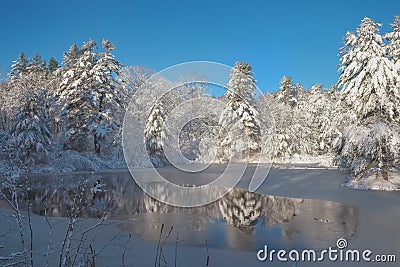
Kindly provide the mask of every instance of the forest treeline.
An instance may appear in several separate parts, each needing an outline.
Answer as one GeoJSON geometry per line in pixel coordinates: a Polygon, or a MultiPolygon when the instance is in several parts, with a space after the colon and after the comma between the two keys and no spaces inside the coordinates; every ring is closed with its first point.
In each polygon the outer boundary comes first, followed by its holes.
{"type": "MultiPolygon", "coordinates": [[[[193,146],[193,140],[212,134],[219,142],[221,148],[218,152],[222,159],[232,153],[256,155],[262,151],[263,132],[260,126],[263,114],[257,111],[267,105],[274,118],[273,156],[276,161],[286,162],[298,157],[329,157],[334,164],[349,169],[355,179],[373,175],[387,181],[398,171],[400,144],[399,132],[400,91],[400,17],[396,16],[392,24],[392,31],[380,34],[381,25],[365,17],[356,31],[346,33],[343,46],[340,50],[340,76],[336,85],[326,89],[318,83],[306,90],[301,84],[294,84],[291,77],[284,75],[278,90],[255,98],[254,92],[256,85],[250,64],[245,62],[237,62],[232,69],[227,86],[227,93],[221,98],[226,105],[219,123],[233,132],[229,134],[207,133],[206,128],[216,123],[203,120],[195,121],[185,128],[181,143],[184,155],[193,160],[202,156],[197,143],[193,146]]],[[[7,80],[0,84],[0,134],[3,154],[2,158],[17,159],[24,165],[42,164],[60,156],[63,151],[73,150],[84,154],[93,153],[100,157],[121,154],[121,131],[125,112],[131,99],[140,87],[155,72],[145,67],[124,67],[113,55],[115,47],[109,40],[103,40],[100,47],[91,39],[80,47],[74,44],[65,54],[60,64],[53,57],[47,62],[38,55],[28,58],[22,52],[13,64],[7,80]]],[[[172,110],[174,106],[188,98],[207,94],[202,88],[187,86],[161,100],[152,108],[145,130],[146,146],[155,164],[163,163],[163,139],[162,127],[165,114],[172,110]]]]}

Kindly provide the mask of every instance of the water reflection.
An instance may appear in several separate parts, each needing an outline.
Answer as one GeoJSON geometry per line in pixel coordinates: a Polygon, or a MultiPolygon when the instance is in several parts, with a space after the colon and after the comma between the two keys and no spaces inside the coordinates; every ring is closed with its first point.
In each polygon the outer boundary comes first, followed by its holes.
{"type": "MultiPolygon", "coordinates": [[[[110,174],[78,175],[37,177],[33,178],[34,184],[28,194],[27,199],[31,203],[33,211],[40,215],[48,214],[50,216],[65,217],[74,216],[99,218],[105,216],[109,218],[121,220],[120,228],[134,233],[144,240],[159,242],[161,225],[164,224],[164,229],[173,229],[167,243],[175,244],[177,236],[179,245],[190,246],[205,246],[207,240],[208,247],[225,248],[255,251],[266,243],[271,248],[324,248],[335,245],[335,241],[339,238],[351,239],[357,228],[357,210],[350,206],[339,203],[324,201],[271,196],[254,193],[241,189],[235,189],[218,201],[204,206],[193,208],[182,208],[167,205],[148,196],[133,182],[128,173],[121,173],[110,174]]],[[[156,190],[167,196],[172,194],[164,183],[157,182],[149,184],[152,190],[156,190]]]]}

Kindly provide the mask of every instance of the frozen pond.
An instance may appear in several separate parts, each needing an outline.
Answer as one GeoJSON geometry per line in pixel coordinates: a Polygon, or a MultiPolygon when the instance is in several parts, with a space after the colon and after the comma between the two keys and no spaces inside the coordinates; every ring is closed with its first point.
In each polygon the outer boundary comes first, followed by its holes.
{"type": "MultiPolygon", "coordinates": [[[[191,208],[174,207],[160,202],[148,196],[135,184],[128,172],[105,172],[93,174],[86,173],[70,175],[35,175],[31,178],[34,182],[28,195],[34,213],[41,215],[47,214],[54,217],[62,217],[77,216],[81,218],[100,218],[105,217],[120,221],[118,227],[134,234],[144,240],[156,243],[161,239],[168,244],[193,247],[207,247],[211,248],[255,251],[267,244],[272,248],[311,248],[322,249],[334,245],[338,238],[352,239],[358,230],[358,212],[356,208],[345,204],[328,201],[273,196],[249,192],[243,189],[234,189],[222,199],[201,207],[191,208]],[[97,186],[97,190],[93,190],[97,186]]],[[[150,186],[166,195],[171,194],[164,183],[153,182],[150,186]]]]}

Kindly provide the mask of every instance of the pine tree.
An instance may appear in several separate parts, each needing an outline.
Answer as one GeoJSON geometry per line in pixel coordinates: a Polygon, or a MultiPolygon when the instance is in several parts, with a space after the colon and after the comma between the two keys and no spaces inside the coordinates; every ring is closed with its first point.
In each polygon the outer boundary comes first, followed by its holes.
{"type": "Polygon", "coordinates": [[[49,72],[51,73],[56,71],[59,67],[59,63],[57,61],[54,57],[51,57],[49,60],[48,64],[48,68],[47,66],[49,72]]]}
{"type": "Polygon", "coordinates": [[[164,110],[163,105],[161,101],[157,101],[152,110],[146,123],[145,130],[145,138],[146,150],[148,151],[150,159],[153,164],[157,166],[164,164],[164,155],[163,148],[164,134],[163,130],[164,122],[164,110]]]}
{"type": "Polygon", "coordinates": [[[121,64],[117,61],[115,59],[111,52],[111,51],[115,50],[115,46],[108,40],[102,40],[102,48],[104,49],[104,53],[99,53],[97,64],[93,67],[94,79],[97,83],[95,92],[93,92],[94,96],[93,106],[97,106],[97,115],[92,117],[89,123],[89,128],[93,132],[95,152],[100,155],[101,143],[107,134],[111,129],[115,129],[119,122],[116,119],[116,110],[123,106],[122,100],[124,96],[123,92],[118,85],[118,81],[114,78],[114,74],[118,74],[121,64]]]}
{"type": "MultiPolygon", "coordinates": [[[[316,155],[322,155],[330,152],[332,148],[334,140],[340,135],[339,127],[333,117],[336,103],[336,99],[332,96],[331,92],[324,91],[321,85],[317,84],[312,86],[310,90],[306,93],[302,99],[300,99],[297,108],[299,109],[296,116],[296,121],[302,118],[306,118],[302,122],[303,133],[308,131],[308,135],[304,137],[304,143],[308,143],[310,150],[309,154],[316,155]]],[[[302,132],[297,134],[302,135],[302,132]]]]}
{"type": "Polygon", "coordinates": [[[396,66],[397,67],[397,71],[399,71],[400,57],[400,16],[395,16],[393,23],[391,24],[392,28],[392,32],[390,32],[384,35],[384,38],[389,42],[387,47],[388,49],[388,53],[389,59],[391,59],[396,66]]]}
{"type": "Polygon", "coordinates": [[[230,79],[227,85],[228,90],[225,95],[227,102],[226,107],[221,115],[219,124],[222,126],[222,133],[221,152],[224,158],[228,158],[233,157],[238,160],[243,160],[244,158],[260,151],[260,125],[257,117],[258,113],[254,106],[255,105],[254,96],[254,91],[256,87],[255,81],[252,75],[251,66],[245,62],[237,62],[232,69],[230,75],[230,79]]]}
{"type": "Polygon", "coordinates": [[[226,85],[228,89],[226,97],[232,102],[232,106],[236,111],[241,101],[246,101],[250,103],[254,102],[253,97],[254,99],[254,91],[256,88],[256,82],[252,75],[254,74],[251,72],[252,68],[247,62],[236,62],[231,70],[230,76],[229,74],[230,79],[226,85]]]}
{"type": "Polygon", "coordinates": [[[299,87],[299,86],[293,84],[292,78],[288,76],[283,76],[281,80],[280,87],[277,95],[277,99],[285,104],[290,106],[293,107],[295,106],[297,102],[297,98],[299,87]]]}
{"type": "Polygon", "coordinates": [[[67,136],[70,147],[79,150],[83,150],[88,148],[87,143],[89,137],[92,135],[95,152],[100,155],[101,149],[101,142],[110,131],[111,129],[115,128],[117,120],[115,119],[116,113],[112,111],[121,105],[118,82],[115,77],[121,65],[110,52],[116,48],[110,41],[103,41],[103,53],[97,53],[94,51],[96,44],[93,40],[89,40],[79,50],[76,45],[72,45],[69,51],[65,53],[63,62],[66,66],[61,69],[62,79],[58,95],[58,99],[62,107],[61,117],[65,120],[65,135],[67,136]]]}
{"type": "Polygon", "coordinates": [[[338,141],[335,147],[335,150],[338,154],[337,160],[340,165],[349,169],[356,180],[372,174],[375,175],[380,176],[385,180],[389,180],[389,173],[390,169],[394,164],[394,162],[399,155],[400,139],[399,133],[400,129],[397,125],[391,125],[384,122],[375,122],[377,123],[367,125],[361,124],[357,124],[351,125],[344,130],[341,137],[338,141]]]}
{"type": "Polygon", "coordinates": [[[61,71],[62,80],[60,85],[60,89],[58,97],[62,110],[61,113],[61,118],[64,122],[65,134],[68,140],[67,147],[83,151],[88,148],[87,143],[89,132],[87,121],[89,115],[90,117],[92,109],[87,103],[90,99],[91,95],[90,90],[91,90],[90,85],[87,81],[88,72],[94,63],[94,54],[92,51],[94,47],[94,41],[91,40],[82,47],[82,49],[78,51],[76,45],[72,45],[69,51],[65,53],[63,62],[65,66],[61,71]]]}
{"type": "Polygon", "coordinates": [[[19,55],[18,59],[15,61],[14,62],[11,67],[12,69],[10,75],[9,74],[11,82],[12,81],[20,78],[25,74],[27,70],[28,60],[23,52],[22,51],[19,55]]]}
{"type": "MultiPolygon", "coordinates": [[[[45,63],[38,54],[31,58],[27,58],[24,53],[20,53],[18,58],[12,66],[12,70],[9,75],[10,79],[7,83],[7,92],[4,92],[4,96],[6,97],[8,105],[6,108],[10,118],[14,118],[16,113],[20,106],[25,103],[19,102],[26,98],[25,97],[26,91],[44,91],[44,95],[46,96],[45,100],[49,102],[52,99],[49,97],[57,86],[57,82],[56,77],[50,76],[45,66],[45,63]]],[[[49,106],[49,103],[45,104],[49,106]]]]}
{"type": "Polygon", "coordinates": [[[75,64],[79,57],[81,53],[81,52],[76,44],[72,44],[74,45],[71,45],[69,51],[68,51],[64,53],[64,57],[62,62],[65,66],[66,67],[71,67],[75,64]]]}
{"type": "Polygon", "coordinates": [[[288,76],[283,76],[281,80],[280,87],[277,92],[273,93],[270,106],[271,111],[274,115],[275,125],[275,139],[276,143],[274,151],[275,156],[281,161],[289,161],[293,156],[297,155],[314,154],[314,150],[311,135],[312,137],[311,121],[307,111],[303,109],[308,107],[308,105],[304,105],[308,96],[308,94],[300,84],[293,84],[292,78],[288,76]]]}
{"type": "Polygon", "coordinates": [[[45,160],[49,155],[51,148],[51,135],[48,123],[49,121],[48,104],[46,100],[46,92],[43,90],[25,90],[21,101],[22,105],[19,109],[14,120],[14,122],[10,132],[8,143],[17,152],[16,156],[26,163],[29,164],[45,160]]]}
{"type": "Polygon", "coordinates": [[[344,47],[341,54],[341,74],[338,82],[338,86],[342,86],[341,96],[349,106],[354,109],[361,120],[373,116],[385,117],[389,120],[398,120],[400,108],[400,95],[398,90],[395,86],[394,65],[386,56],[386,51],[379,29],[380,24],[376,23],[369,18],[364,18],[360,26],[357,30],[357,35],[351,34],[347,34],[344,47]]]}
{"type": "Polygon", "coordinates": [[[9,76],[9,80],[7,82],[7,86],[5,87],[6,91],[2,92],[2,96],[5,98],[3,102],[8,104],[3,106],[4,110],[7,115],[8,119],[5,123],[8,130],[12,125],[12,120],[15,116],[17,112],[20,105],[19,101],[22,99],[21,94],[23,86],[21,86],[21,79],[25,78],[27,70],[28,60],[23,52],[18,55],[18,59],[14,61],[11,67],[11,71],[8,76],[9,76]]]}
{"type": "Polygon", "coordinates": [[[357,117],[357,122],[346,128],[335,146],[338,162],[342,166],[350,169],[354,177],[358,179],[370,174],[371,171],[382,176],[385,180],[389,180],[388,173],[395,160],[399,145],[399,140],[396,134],[398,127],[400,107],[400,96],[396,81],[396,76],[393,62],[387,56],[387,50],[379,32],[380,24],[376,23],[369,18],[364,18],[356,34],[347,33],[345,41],[345,46],[342,50],[341,57],[341,74],[337,85],[342,86],[341,95],[341,102],[354,111],[357,117]]]}
{"type": "Polygon", "coordinates": [[[297,137],[299,132],[295,124],[294,119],[294,110],[290,106],[285,104],[281,101],[277,101],[276,96],[269,94],[266,97],[268,105],[270,109],[272,114],[274,114],[275,129],[274,138],[275,139],[274,156],[283,161],[290,159],[295,153],[298,153],[298,143],[297,137]]]}
{"type": "MultiPolygon", "coordinates": [[[[274,116],[274,123],[275,129],[274,138],[275,142],[274,155],[277,160],[284,162],[292,161],[294,157],[301,156],[317,156],[324,153],[319,148],[319,143],[318,138],[319,130],[316,122],[317,118],[316,113],[320,114],[315,110],[312,102],[314,97],[317,99],[321,94],[322,88],[317,86],[312,88],[310,91],[306,91],[300,84],[293,85],[290,77],[285,76],[282,80],[282,85],[280,90],[272,94],[267,95],[269,109],[274,116]],[[284,95],[288,96],[286,102],[284,95]]],[[[326,107],[321,107],[322,110],[326,107]]]]}
{"type": "Polygon", "coordinates": [[[315,140],[314,135],[317,134],[313,131],[311,118],[309,112],[303,108],[304,101],[300,101],[299,104],[294,107],[282,103],[273,99],[269,105],[272,114],[280,114],[274,117],[275,123],[275,149],[274,153],[277,158],[282,161],[287,161],[297,154],[298,155],[311,155],[315,154],[314,144],[315,140]]]}
{"type": "Polygon", "coordinates": [[[47,72],[46,63],[44,60],[42,60],[40,55],[39,54],[35,54],[34,57],[29,59],[29,63],[26,69],[28,73],[32,73],[47,72]]]}
{"type": "Polygon", "coordinates": [[[28,87],[32,89],[38,88],[39,89],[44,89],[49,81],[48,80],[48,74],[45,61],[40,58],[42,57],[38,54],[35,54],[33,58],[27,58],[24,53],[20,53],[19,58],[13,63],[11,73],[9,74],[10,78],[11,85],[20,89],[28,87]]]}

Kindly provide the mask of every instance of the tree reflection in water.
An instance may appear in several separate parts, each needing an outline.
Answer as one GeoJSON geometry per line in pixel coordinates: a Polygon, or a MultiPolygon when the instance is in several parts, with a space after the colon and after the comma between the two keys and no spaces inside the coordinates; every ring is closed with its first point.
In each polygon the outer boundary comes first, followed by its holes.
{"type": "MultiPolygon", "coordinates": [[[[204,206],[193,208],[174,207],[161,202],[147,195],[133,181],[128,173],[81,175],[51,176],[32,179],[28,196],[21,193],[21,197],[29,201],[32,205],[32,209],[36,214],[60,217],[69,217],[73,212],[80,217],[88,217],[97,218],[104,217],[121,220],[121,228],[139,235],[143,239],[155,242],[159,240],[159,230],[162,223],[167,230],[174,225],[174,230],[170,242],[175,244],[175,238],[179,232],[180,245],[197,246],[205,246],[206,239],[209,247],[228,248],[247,250],[254,250],[266,244],[273,247],[290,247],[323,248],[334,245],[338,238],[351,238],[357,230],[357,210],[350,206],[334,202],[271,196],[254,193],[241,189],[234,189],[221,199],[217,201],[204,206]]],[[[163,183],[153,183],[148,186],[168,197],[178,197],[163,183]]]]}

